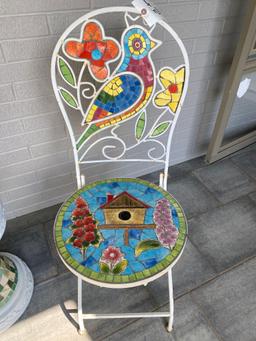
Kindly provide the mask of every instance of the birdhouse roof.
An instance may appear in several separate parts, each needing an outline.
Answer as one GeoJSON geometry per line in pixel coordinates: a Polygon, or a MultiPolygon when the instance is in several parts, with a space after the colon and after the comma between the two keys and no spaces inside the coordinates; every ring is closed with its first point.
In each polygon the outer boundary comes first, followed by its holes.
{"type": "Polygon", "coordinates": [[[150,206],[141,201],[130,194],[126,192],[123,192],[113,198],[108,202],[101,206],[102,209],[119,208],[150,208],[150,206]]]}

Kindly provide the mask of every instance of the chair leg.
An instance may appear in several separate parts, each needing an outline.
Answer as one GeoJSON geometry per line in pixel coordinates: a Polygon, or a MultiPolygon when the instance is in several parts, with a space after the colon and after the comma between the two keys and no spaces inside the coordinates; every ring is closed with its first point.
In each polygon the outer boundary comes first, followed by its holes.
{"type": "Polygon", "coordinates": [[[174,306],[173,289],[172,273],[172,269],[171,268],[168,272],[168,277],[169,293],[169,297],[170,311],[170,315],[168,324],[167,329],[168,332],[171,332],[173,328],[173,324],[174,310],[174,306]]]}
{"type": "Polygon", "coordinates": [[[159,187],[162,187],[163,189],[164,181],[164,173],[160,173],[159,178],[159,187]]]}
{"type": "Polygon", "coordinates": [[[78,321],[79,327],[78,332],[81,336],[82,335],[85,333],[85,330],[83,318],[82,301],[82,279],[80,278],[78,278],[78,321]]]}

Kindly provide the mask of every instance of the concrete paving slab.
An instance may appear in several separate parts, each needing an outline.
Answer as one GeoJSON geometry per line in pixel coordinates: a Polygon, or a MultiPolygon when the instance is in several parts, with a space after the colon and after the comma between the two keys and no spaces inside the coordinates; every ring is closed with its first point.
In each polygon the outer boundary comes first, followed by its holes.
{"type": "Polygon", "coordinates": [[[256,212],[255,205],[249,197],[244,197],[218,208],[211,210],[206,213],[194,218],[189,221],[190,233],[190,238],[193,244],[197,247],[199,251],[210,263],[218,272],[223,271],[249,257],[256,255],[256,212]]]}
{"type": "Polygon", "coordinates": [[[210,166],[195,170],[193,173],[215,196],[219,200],[223,203],[226,203],[234,200],[239,197],[247,194],[255,190],[256,190],[256,183],[249,178],[246,173],[236,166],[231,160],[227,159],[227,160],[220,161],[215,163],[210,166]]]}
{"type": "Polygon", "coordinates": [[[224,274],[220,277],[212,282],[198,289],[191,294],[193,298],[201,308],[204,314],[212,323],[223,340],[228,341],[254,341],[256,334],[256,280],[256,258],[224,274]]]}
{"type": "Polygon", "coordinates": [[[219,203],[203,184],[194,176],[190,174],[182,178],[171,181],[168,181],[168,190],[179,202],[183,208],[184,211],[187,218],[190,218],[197,215],[212,209],[219,205],[219,203]]]}
{"type": "Polygon", "coordinates": [[[250,176],[256,180],[256,151],[255,149],[251,149],[251,150],[245,153],[242,153],[233,157],[232,156],[232,161],[246,173],[250,176]]]}
{"type": "MultiPolygon", "coordinates": [[[[167,340],[174,341],[219,341],[214,331],[203,316],[196,305],[194,304],[188,294],[175,302],[175,311],[174,328],[172,333],[167,333],[166,329],[167,319],[141,319],[112,335],[111,335],[104,339],[106,341],[128,341],[132,340],[141,341],[152,341],[159,340],[163,341],[167,340]]],[[[168,311],[168,306],[164,306],[160,311],[168,311]]]]}
{"type": "MultiPolygon", "coordinates": [[[[24,325],[29,325],[35,316],[43,316],[42,324],[45,319],[45,328],[52,330],[57,329],[60,334],[65,330],[65,324],[67,329],[67,333],[72,332],[76,337],[77,319],[77,278],[70,273],[66,273],[36,286],[34,292],[31,302],[25,313],[21,318],[22,323],[18,323],[14,327],[17,333],[25,334],[24,325]],[[58,319],[56,316],[60,318],[62,322],[58,326],[58,319]],[[63,318],[59,310],[59,305],[62,309],[63,318]],[[74,333],[70,328],[71,325],[74,329],[74,333]],[[72,308],[72,313],[67,311],[72,308]]],[[[151,311],[157,308],[154,301],[147,290],[144,286],[135,288],[118,290],[101,288],[85,283],[83,285],[83,305],[84,313],[107,313],[151,311]]],[[[85,321],[85,325],[90,336],[96,340],[114,332],[123,326],[128,324],[131,320],[120,320],[116,319],[111,321],[107,320],[91,320],[85,321]]],[[[39,319],[36,323],[39,327],[35,328],[34,340],[42,340],[35,337],[40,330],[40,323],[39,319]]],[[[33,328],[28,326],[27,332],[33,328]]]]}

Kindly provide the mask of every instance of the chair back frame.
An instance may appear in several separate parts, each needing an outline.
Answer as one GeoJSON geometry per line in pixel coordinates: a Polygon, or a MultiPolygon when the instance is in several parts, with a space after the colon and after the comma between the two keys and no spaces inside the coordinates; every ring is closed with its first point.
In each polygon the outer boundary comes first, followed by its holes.
{"type": "MultiPolygon", "coordinates": [[[[77,187],[80,188],[85,184],[85,179],[81,172],[80,166],[83,164],[113,162],[151,162],[162,163],[164,167],[164,173],[161,185],[164,189],[167,189],[167,180],[170,157],[171,145],[174,132],[188,88],[189,72],[190,72],[188,55],[185,47],[182,41],[176,32],[163,20],[149,28],[150,34],[155,29],[156,25],[160,25],[164,29],[169,32],[179,47],[185,62],[174,70],[168,67],[171,72],[175,73],[183,67],[185,74],[181,96],[175,114],[168,107],[161,113],[153,124],[148,133],[144,136],[132,146],[127,147],[123,139],[118,136],[114,131],[120,124],[115,124],[111,131],[111,135],[105,136],[91,143],[81,155],[80,151],[77,147],[78,142],[75,137],[75,134],[68,115],[68,107],[63,100],[61,92],[62,88],[57,84],[57,73],[60,72],[59,68],[59,64],[61,57],[59,53],[70,34],[77,26],[87,22],[90,20],[93,21],[95,16],[107,13],[124,13],[127,26],[128,24],[128,19],[135,21],[141,14],[136,8],[130,7],[109,7],[95,10],[81,17],[69,26],[62,35],[56,45],[52,56],[51,67],[51,76],[54,93],[67,127],[71,140],[74,156],[77,183],[77,187]],[[148,158],[125,158],[126,152],[141,144],[146,142],[151,133],[150,142],[154,142],[163,149],[162,157],[153,157],[151,153],[155,148],[148,149],[148,158]],[[108,155],[108,150],[114,149],[113,145],[104,145],[101,152],[105,159],[86,160],[86,155],[97,143],[106,141],[112,138],[122,146],[122,152],[116,157],[112,157],[108,155]],[[152,136],[153,131],[163,123],[170,128],[169,129],[166,145],[152,136]],[[168,110],[172,115],[172,121],[161,121],[168,110]],[[136,17],[132,17],[135,13],[136,17]]],[[[136,128],[139,124],[144,124],[145,130],[146,118],[139,112],[136,121],[136,128]]],[[[86,62],[81,69],[76,89],[79,98],[79,89],[86,62]]],[[[162,68],[155,77],[159,82],[161,72],[166,68],[162,68]]],[[[67,96],[72,95],[70,91],[66,91],[67,96]]],[[[160,109],[155,104],[152,99],[154,107],[160,109]]],[[[71,78],[73,71],[70,67],[71,78]]],[[[78,108],[80,100],[78,100],[78,108]]]]}

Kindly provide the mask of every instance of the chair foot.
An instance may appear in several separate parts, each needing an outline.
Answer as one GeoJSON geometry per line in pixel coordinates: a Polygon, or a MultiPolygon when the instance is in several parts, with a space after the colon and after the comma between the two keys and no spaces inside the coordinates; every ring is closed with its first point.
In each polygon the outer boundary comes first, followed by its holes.
{"type": "Polygon", "coordinates": [[[166,329],[168,333],[171,333],[173,330],[173,326],[171,325],[170,327],[169,322],[166,326],[166,329]]]}
{"type": "Polygon", "coordinates": [[[77,330],[79,335],[81,335],[81,336],[85,334],[86,330],[84,329],[80,329],[80,328],[77,330]]]}

